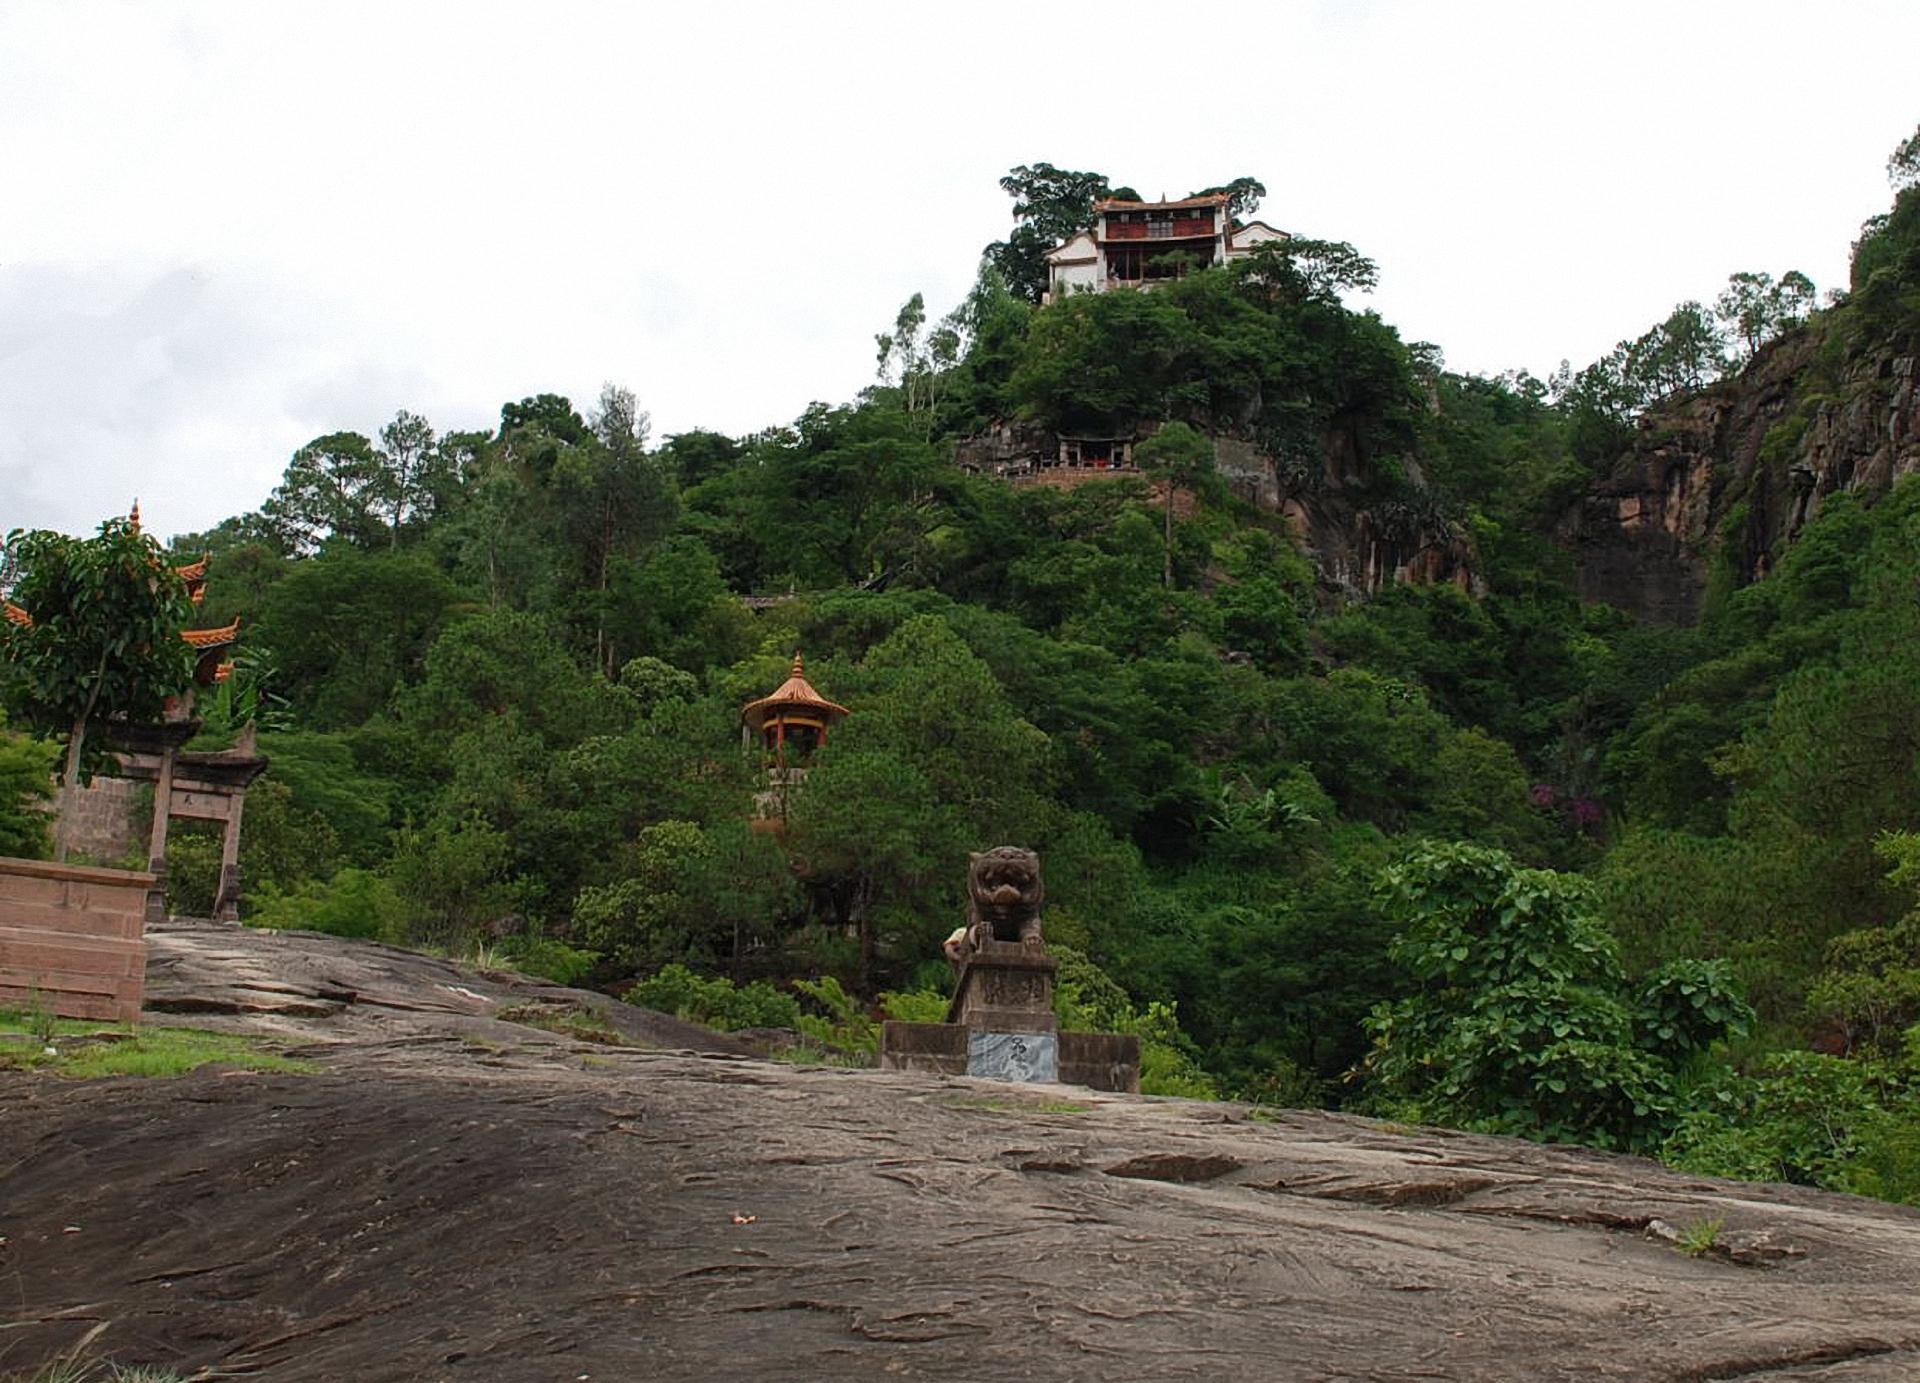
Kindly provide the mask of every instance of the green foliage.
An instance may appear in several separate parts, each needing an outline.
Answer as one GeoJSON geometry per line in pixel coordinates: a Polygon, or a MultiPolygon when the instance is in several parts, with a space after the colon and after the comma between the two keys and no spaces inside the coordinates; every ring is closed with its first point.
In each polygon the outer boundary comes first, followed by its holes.
{"type": "MultiPolygon", "coordinates": [[[[364,767],[360,758],[361,738],[355,734],[289,730],[260,734],[257,747],[270,761],[270,773],[260,784],[274,783],[288,794],[287,815],[315,839],[309,847],[317,853],[323,847],[338,861],[367,867],[385,854],[399,790],[397,783],[364,767]]],[[[243,853],[249,848],[253,830],[253,809],[250,796],[243,853]]],[[[330,873],[334,860],[313,868],[315,874],[330,873]]],[[[242,859],[250,875],[254,862],[242,859]]]]}
{"type": "Polygon", "coordinates": [[[553,937],[534,934],[519,934],[502,938],[498,945],[498,953],[513,969],[550,980],[557,984],[573,986],[587,978],[600,960],[599,953],[573,947],[553,937]]]}
{"type": "Polygon", "coordinates": [[[1593,917],[1591,892],[1575,878],[1516,867],[1501,853],[1470,845],[1427,845],[1382,874],[1381,905],[1401,929],[1390,950],[1421,987],[1407,999],[1377,1007],[1367,1024],[1374,1045],[1363,1068],[1377,1108],[1400,1117],[1544,1139],[1644,1150],[1656,1144],[1681,1106],[1679,1062],[1735,1030],[1746,1010],[1719,967],[1681,967],[1653,978],[1637,1005],[1620,971],[1611,939],[1593,917]]]}
{"type": "Polygon", "coordinates": [[[6,729],[4,715],[0,713],[0,856],[33,859],[44,858],[51,848],[49,815],[35,805],[53,798],[53,769],[59,757],[57,745],[6,729]]]}
{"type": "Polygon", "coordinates": [[[1681,1229],[1675,1243],[1675,1249],[1689,1257],[1704,1257],[1714,1252],[1719,1245],[1721,1231],[1724,1226],[1724,1217],[1710,1217],[1691,1222],[1681,1229]]]}
{"type": "MultiPolygon", "coordinates": [[[[1808,992],[1808,1015],[1822,1033],[1839,1035],[1847,1054],[1884,1058],[1895,1058],[1903,1051],[1908,1033],[1920,1019],[1920,908],[1912,908],[1888,925],[1852,929],[1835,938],[1826,949],[1825,965],[1808,992]]],[[[1889,866],[1889,884],[1911,900],[1920,881],[1920,834],[1890,831],[1874,840],[1875,854],[1889,866]]]]}
{"type": "Polygon", "coordinates": [[[1137,1008],[1126,992],[1084,955],[1073,948],[1055,945],[1051,949],[1060,963],[1055,986],[1055,1011],[1062,1028],[1072,1031],[1095,1031],[1138,1035],[1141,1040],[1141,1094],[1219,1099],[1219,1087],[1200,1065],[1196,1046],[1179,1025],[1176,1004],[1155,1000],[1137,1008]]]}
{"type": "Polygon", "coordinates": [[[434,745],[444,745],[495,720],[506,719],[548,745],[571,740],[618,725],[619,704],[580,668],[556,639],[550,623],[532,615],[492,609],[466,617],[449,626],[427,651],[422,678],[400,696],[397,709],[404,724],[434,745]]]}
{"type": "Polygon", "coordinates": [[[1705,960],[1682,957],[1659,968],[1641,985],[1636,1015],[1641,1027],[1640,1044],[1647,1049],[1680,1057],[1708,1051],[1727,1038],[1745,1036],[1756,1016],[1736,981],[1731,965],[1724,959],[1705,960]]]}
{"type": "MultiPolygon", "coordinates": [[[[1769,1021],[1796,1024],[1830,941],[1853,932],[1861,954],[1882,954],[1903,904],[1882,878],[1873,843],[1882,832],[1920,829],[1920,799],[1914,787],[1915,635],[1920,629],[1911,583],[1920,569],[1914,522],[1920,490],[1902,482],[1870,510],[1838,495],[1828,502],[1768,579],[1725,599],[1707,632],[1725,651],[1682,672],[1632,719],[1606,758],[1607,775],[1639,821],[1601,866],[1609,913],[1643,965],[1701,946],[1729,956],[1769,1021]]],[[[1882,984],[1842,957],[1839,972],[1828,977],[1816,1020],[1885,1033],[1881,1013],[1899,1009],[1897,973],[1882,984]]]]}
{"type": "Polygon", "coordinates": [[[627,965],[646,967],[690,959],[711,963],[715,958],[715,940],[696,935],[688,925],[691,907],[680,891],[697,861],[709,849],[705,834],[696,823],[670,820],[643,829],[623,861],[618,883],[583,889],[575,900],[574,931],[589,947],[611,954],[627,965]]]}
{"type": "Polygon", "coordinates": [[[6,656],[5,690],[13,717],[32,729],[69,736],[68,779],[76,777],[87,722],[94,718],[158,719],[166,699],[188,687],[194,659],[192,650],[178,637],[192,614],[186,584],[166,562],[162,548],[126,519],[109,519],[91,540],[46,531],[13,530],[0,551],[10,586],[7,598],[31,617],[30,625],[0,620],[0,649],[6,656]]]}
{"type": "Polygon", "coordinates": [[[798,978],[793,981],[794,988],[821,1012],[815,1013],[801,1012],[798,1025],[801,1034],[828,1051],[860,1059],[857,1064],[869,1065],[878,1049],[880,1025],[859,1000],[847,992],[837,979],[829,975],[816,979],[798,978]]]}
{"type": "Polygon", "coordinates": [[[642,658],[690,670],[729,665],[752,652],[758,637],[749,615],[727,589],[716,554],[698,539],[679,534],[665,539],[642,558],[614,563],[607,605],[606,630],[618,648],[638,651],[642,658]]]}
{"type": "Polygon", "coordinates": [[[1757,1077],[1730,1077],[1681,1121],[1660,1150],[1662,1160],[1685,1171],[1751,1180],[1786,1181],[1910,1200],[1920,1196],[1920,1149],[1910,1125],[1919,1113],[1888,1068],[1810,1052],[1783,1052],[1767,1060],[1757,1077]]]}
{"type": "Polygon", "coordinates": [[[884,993],[880,996],[882,1008],[888,1018],[896,1021],[928,1023],[944,1022],[950,1006],[949,996],[939,991],[922,989],[909,991],[884,993]]]}
{"type": "Polygon", "coordinates": [[[1895,349],[1909,349],[1920,336],[1920,186],[1909,181],[1898,191],[1892,210],[1868,220],[1853,250],[1850,271],[1851,291],[1847,303],[1849,321],[1862,341],[1881,340],[1895,349]]]}
{"type": "Polygon", "coordinates": [[[423,555],[412,552],[363,552],[339,547],[294,565],[266,594],[257,636],[271,652],[279,689],[310,728],[333,729],[359,724],[380,710],[402,680],[417,675],[423,657],[459,598],[453,584],[423,555]]]}
{"type": "Polygon", "coordinates": [[[285,892],[266,886],[251,892],[246,924],[271,930],[310,930],[339,936],[395,942],[410,939],[409,912],[392,882],[378,874],[362,868],[343,868],[325,881],[309,880],[285,892]]]}
{"type": "Polygon", "coordinates": [[[1814,283],[1798,271],[1787,271],[1777,282],[1767,273],[1741,272],[1731,275],[1728,288],[1717,298],[1713,313],[1745,349],[1750,360],[1766,342],[1803,321],[1813,305],[1815,294],[1814,283]]]}
{"type": "Polygon", "coordinates": [[[1353,434],[1362,456],[1410,450],[1419,417],[1408,352],[1379,318],[1347,311],[1337,299],[1338,288],[1364,285],[1372,267],[1343,245],[1321,261],[1309,253],[1319,242],[1287,241],[1228,268],[1203,270],[1148,293],[1079,294],[1037,313],[1007,385],[1009,401],[1044,424],[1071,435],[1124,435],[1149,420],[1183,421],[1211,433],[1252,431],[1288,473],[1316,474],[1323,468],[1327,429],[1337,425],[1353,434]]]}
{"type": "Polygon", "coordinates": [[[1143,993],[1167,993],[1179,1001],[1183,1024],[1203,1050],[1208,1068],[1233,1092],[1248,1098],[1321,1104],[1340,1086],[1341,1076],[1365,1055],[1360,1024],[1374,1003],[1407,987],[1387,959],[1389,928],[1372,904],[1370,885],[1385,846],[1378,832],[1349,828],[1308,835],[1278,859],[1202,863],[1143,911],[1152,935],[1115,958],[1114,970],[1132,976],[1143,993]]]}
{"type": "Polygon", "coordinates": [[[663,966],[657,973],[633,986],[625,995],[626,1001],[725,1031],[749,1028],[781,1028],[799,1030],[801,1014],[797,999],[760,980],[739,987],[726,978],[702,976],[677,963],[663,966]]]}
{"type": "Polygon", "coordinates": [[[312,554],[326,537],[335,535],[364,547],[376,545],[380,529],[372,511],[372,493],[381,482],[381,468],[370,441],[362,433],[342,432],[319,437],[296,451],[281,483],[262,507],[262,514],[285,553],[302,556],[312,554]]]}
{"type": "Polygon", "coordinates": [[[381,430],[378,446],[359,433],[341,432],[317,438],[294,453],[281,483],[263,505],[260,517],[284,554],[310,556],[330,540],[368,550],[398,546],[405,534],[428,518],[457,476],[458,451],[444,448],[426,419],[403,410],[381,430]]]}
{"type": "Polygon", "coordinates": [[[1166,423],[1135,449],[1135,463],[1162,481],[1164,496],[1165,554],[1162,584],[1172,587],[1174,553],[1173,530],[1176,489],[1194,490],[1212,474],[1215,448],[1212,440],[1183,422],[1166,423]]]}
{"type": "Polygon", "coordinates": [[[1698,389],[1718,378],[1728,365],[1726,346],[1715,318],[1750,333],[1749,352],[1804,314],[1814,291],[1804,275],[1793,272],[1776,284],[1765,274],[1737,274],[1710,314],[1702,304],[1691,300],[1678,305],[1666,319],[1635,339],[1620,341],[1611,352],[1575,375],[1564,363],[1554,381],[1559,402],[1569,418],[1569,437],[1576,459],[1590,470],[1612,462],[1630,444],[1633,423],[1647,406],[1676,393],[1698,389]]]}
{"type": "Polygon", "coordinates": [[[1283,752],[1306,767],[1346,817],[1395,831],[1412,828],[1437,836],[1472,837],[1538,858],[1547,841],[1547,824],[1528,806],[1528,778],[1510,745],[1474,731],[1461,731],[1432,708],[1420,686],[1357,668],[1341,668],[1322,678],[1301,678],[1271,686],[1265,719],[1283,752]]]}
{"type": "Polygon", "coordinates": [[[696,487],[687,497],[690,527],[715,555],[729,578],[742,587],[828,586],[890,577],[923,561],[931,504],[953,481],[919,427],[901,410],[877,406],[834,408],[814,404],[793,428],[762,435],[744,466],[696,487]]]}
{"type": "Polygon", "coordinates": [[[405,910],[409,938],[453,945],[477,936],[485,928],[519,912],[527,888],[510,874],[511,841],[476,814],[461,818],[433,817],[421,825],[404,827],[396,832],[394,853],[389,868],[394,890],[405,910]]]}

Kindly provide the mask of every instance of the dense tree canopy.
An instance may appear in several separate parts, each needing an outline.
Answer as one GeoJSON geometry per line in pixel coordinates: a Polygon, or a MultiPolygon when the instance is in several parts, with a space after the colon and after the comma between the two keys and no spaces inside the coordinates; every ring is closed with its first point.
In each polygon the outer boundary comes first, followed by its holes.
{"type": "MultiPolygon", "coordinates": [[[[1781,334],[1808,333],[1818,360],[1920,340],[1920,192],[1910,182],[1861,236],[1847,300],[1814,312],[1805,278],[1742,272],[1577,372],[1470,377],[1347,300],[1375,285],[1376,266],[1349,243],[1296,236],[1152,288],[1039,301],[1046,249],[1088,224],[1108,179],[1034,162],[1008,173],[1016,223],[965,301],[943,317],[913,294],[880,338],[879,379],[859,397],[740,438],[692,429],[655,444],[636,396],[612,385],[587,409],[550,393],[506,403],[494,431],[447,434],[405,411],[373,437],[334,431],[299,449],[263,508],[190,541],[215,557],[206,617],[248,622],[251,695],[275,769],[246,853],[251,908],[267,920],[471,948],[618,992],[702,993],[707,1009],[857,1027],[883,990],[947,983],[938,942],[963,916],[966,853],[1003,842],[1038,848],[1048,876],[1047,934],[1069,960],[1070,1013],[1149,1035],[1162,1089],[1370,1108],[1397,1116],[1661,1152],[1686,1164],[1920,1197],[1914,1061],[1920,654],[1920,489],[1906,481],[1877,502],[1824,492],[1761,580],[1724,576],[1698,628],[1649,628],[1578,598],[1552,532],[1667,398],[1723,389],[1781,334]],[[1134,442],[1138,465],[1063,486],[1017,483],[954,464],[956,441],[992,429],[1134,442]],[[817,688],[849,710],[798,780],[773,781],[739,711],[781,683],[798,649],[817,688]],[[1846,1115],[1824,1132],[1804,1110],[1824,1098],[1846,1115]]],[[[32,696],[0,738],[0,848],[36,848],[20,798],[49,751],[18,738],[32,696]]],[[[21,547],[14,600],[55,610],[21,547]]],[[[1266,189],[1243,177],[1211,189],[1249,216],[1266,189]]],[[[37,666],[11,632],[10,687],[26,690],[37,666]]],[[[72,733],[73,706],[30,727],[72,733]]],[[[121,574],[161,571],[144,546],[121,574]]]]}

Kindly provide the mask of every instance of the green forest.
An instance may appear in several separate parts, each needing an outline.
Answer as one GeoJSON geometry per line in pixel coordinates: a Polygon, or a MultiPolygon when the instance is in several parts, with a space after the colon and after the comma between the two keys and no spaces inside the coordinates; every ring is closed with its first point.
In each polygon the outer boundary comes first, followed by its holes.
{"type": "MultiPolygon", "coordinates": [[[[1827,493],[1790,542],[1756,554],[1730,507],[1696,622],[1659,626],[1581,599],[1557,523],[1678,399],[1732,392],[1783,345],[1806,348],[1802,401],[1828,398],[1859,361],[1911,358],[1920,346],[1920,133],[1890,160],[1895,202],[1864,225],[1845,287],[1746,271],[1578,371],[1472,377],[1347,300],[1378,271],[1348,243],[1297,235],[1215,268],[1173,263],[1152,290],[1073,294],[1043,307],[1044,255],[1124,187],[1041,163],[1009,172],[1015,229],[987,251],[975,290],[944,319],[915,297],[881,330],[872,387],[744,438],[696,430],[657,438],[632,391],[507,401],[493,431],[448,433],[405,411],[372,436],[336,431],[299,448],[267,501],[166,552],[118,520],[90,540],[12,533],[0,585],[37,623],[4,622],[7,731],[0,735],[0,853],[50,854],[48,783],[99,761],[89,721],[152,714],[188,671],[177,658],[114,682],[101,669],[169,642],[155,630],[242,622],[233,676],[198,695],[202,748],[228,747],[249,723],[272,764],[246,804],[244,920],[476,955],[721,1025],[791,1027],[855,1059],[877,1016],[937,1013],[951,980],[940,942],[964,917],[967,852],[1007,843],[1039,851],[1068,1024],[1141,1034],[1147,1092],[1317,1107],[1648,1154],[1696,1172],[1795,1181],[1920,1203],[1920,487],[1827,493]],[[1226,441],[1268,457],[1283,492],[1355,521],[1400,554],[1445,549],[1460,579],[1339,584],[1289,516],[1239,494],[1215,464],[1226,441]],[[740,711],[784,680],[798,651],[819,692],[848,709],[774,824],[753,819],[764,766],[740,711]],[[1138,437],[1137,464],[1066,490],[957,466],[956,443],[1007,422],[1069,436],[1138,437]],[[136,568],[155,601],[77,654],[85,602],[136,568]],[[204,605],[191,607],[166,570],[210,558],[204,605]]],[[[171,910],[205,915],[217,888],[220,838],[180,823],[167,858],[171,910]]],[[[1244,177],[1213,188],[1248,216],[1266,189],[1244,177]]],[[[1791,413],[1767,435],[1783,471],[1801,440],[1791,413]]]]}

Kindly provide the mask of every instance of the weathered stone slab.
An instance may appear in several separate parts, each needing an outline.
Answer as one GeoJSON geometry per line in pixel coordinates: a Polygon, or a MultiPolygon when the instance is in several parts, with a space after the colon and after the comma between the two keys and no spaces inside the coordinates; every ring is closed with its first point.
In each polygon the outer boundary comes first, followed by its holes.
{"type": "Polygon", "coordinates": [[[1100,1090],[1138,1094],[1141,1062],[1140,1041],[1137,1035],[1087,1032],[1061,1032],[1059,1036],[1059,1082],[1100,1090]]]}
{"type": "Polygon", "coordinates": [[[1127,1097],[691,1054],[666,1026],[647,1049],[597,1046],[472,1015],[461,989],[515,1001],[564,993],[345,938],[171,922],[156,935],[155,988],[227,997],[236,1014],[206,1023],[304,1049],[319,1072],[238,1078],[214,1068],[173,1081],[64,1081],[0,1071],[0,1171],[8,1301],[0,1368],[31,1371],[77,1347],[186,1376],[275,1379],[650,1379],[657,1383],[903,1377],[938,1383],[1020,1378],[1069,1383],[1171,1378],[1392,1379],[1447,1383],[1584,1383],[1597,1379],[1731,1379],[1870,1383],[1920,1379],[1920,1209],[1796,1187],[1724,1182],[1585,1149],[1386,1124],[1333,1113],[1127,1097]],[[241,1013],[265,980],[362,997],[324,1019],[241,1013]],[[1720,1223],[1718,1246],[1700,1258],[1676,1251],[1666,1232],[1720,1223]]]}
{"type": "Polygon", "coordinates": [[[879,1069],[943,1075],[965,1075],[968,1068],[967,1029],[954,1024],[906,1022],[891,1020],[883,1023],[879,1052],[879,1069]]]}

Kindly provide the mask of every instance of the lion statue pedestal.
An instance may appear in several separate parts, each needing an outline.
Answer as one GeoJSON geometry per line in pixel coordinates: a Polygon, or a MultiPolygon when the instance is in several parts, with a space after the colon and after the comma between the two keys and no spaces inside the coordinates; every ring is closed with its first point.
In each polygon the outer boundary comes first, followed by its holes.
{"type": "Polygon", "coordinates": [[[968,925],[949,940],[945,950],[957,973],[956,988],[945,1024],[889,1022],[883,1026],[878,1064],[884,1069],[913,1070],[1026,1082],[1067,1083],[1118,1091],[1138,1091],[1139,1038],[1129,1035],[1060,1032],[1053,1008],[1053,985],[1059,962],[1044,951],[1039,910],[1043,897],[1038,856],[1030,850],[1004,846],[970,856],[968,925]]]}
{"type": "Polygon", "coordinates": [[[1039,949],[1018,944],[989,942],[974,949],[959,976],[955,995],[950,1005],[946,1022],[977,1030],[1053,1033],[1059,1028],[1053,1009],[1053,985],[1059,961],[1039,949]]]}

